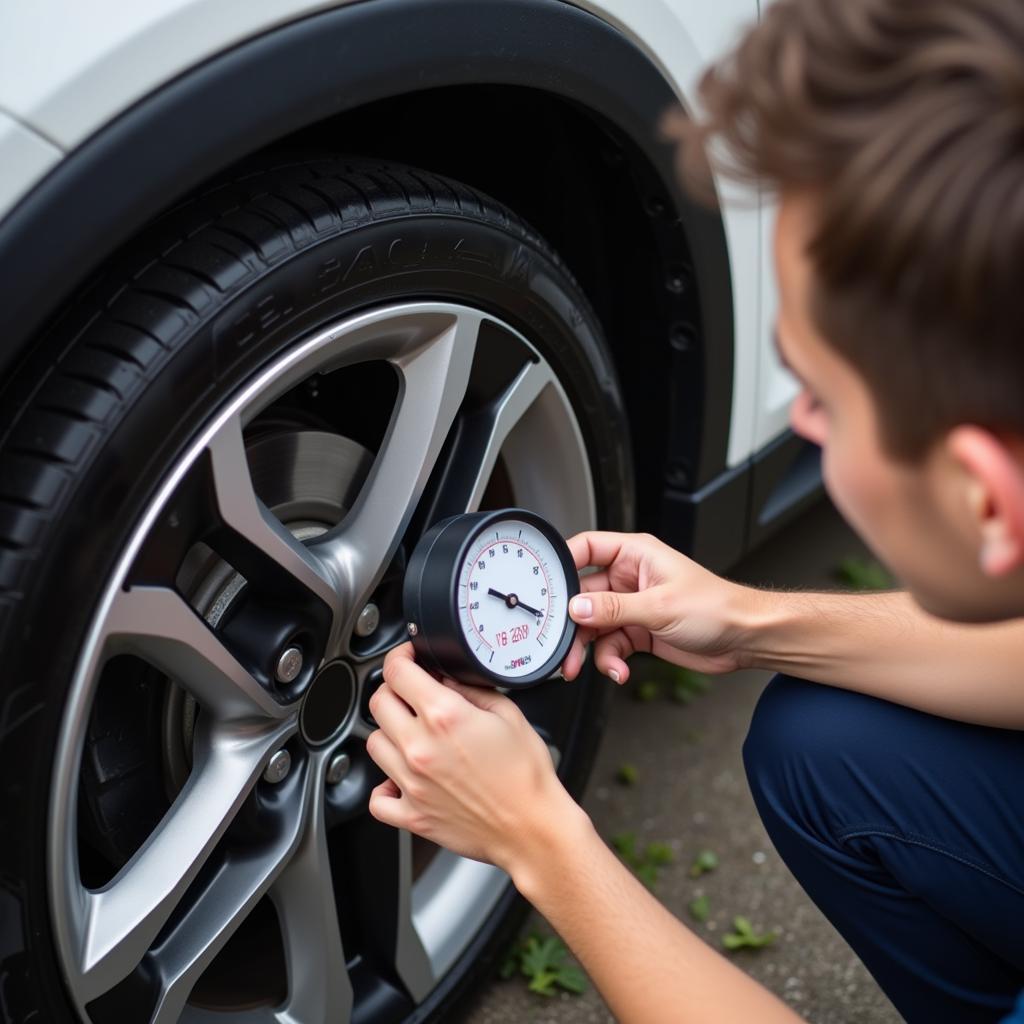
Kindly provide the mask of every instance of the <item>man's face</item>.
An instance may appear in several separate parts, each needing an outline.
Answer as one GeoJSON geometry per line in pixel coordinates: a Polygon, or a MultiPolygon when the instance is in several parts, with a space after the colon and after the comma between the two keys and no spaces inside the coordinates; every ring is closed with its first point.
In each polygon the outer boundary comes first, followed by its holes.
{"type": "Polygon", "coordinates": [[[980,621],[1024,615],[1024,584],[1019,570],[994,579],[979,567],[980,540],[977,514],[972,509],[970,476],[942,442],[917,464],[896,461],[883,449],[875,406],[862,376],[821,338],[811,320],[812,268],[805,250],[813,229],[813,196],[795,194],[782,197],[775,233],[775,258],[780,294],[777,341],[781,357],[803,385],[789,413],[793,430],[822,447],[824,483],[835,505],[876,554],[894,572],[926,611],[951,619],[980,621]]]}

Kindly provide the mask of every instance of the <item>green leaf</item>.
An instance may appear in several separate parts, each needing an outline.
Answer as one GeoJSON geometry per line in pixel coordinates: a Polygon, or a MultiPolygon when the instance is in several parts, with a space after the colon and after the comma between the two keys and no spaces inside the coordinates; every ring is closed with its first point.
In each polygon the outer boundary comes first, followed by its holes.
{"type": "Polygon", "coordinates": [[[674,855],[672,849],[668,844],[660,842],[651,842],[647,847],[645,853],[645,857],[650,863],[660,866],[674,862],[674,855]]]}
{"type": "Polygon", "coordinates": [[[634,764],[626,762],[621,765],[618,769],[616,775],[617,780],[625,785],[631,786],[636,784],[639,778],[639,773],[637,768],[634,764]]]}
{"type": "Polygon", "coordinates": [[[875,561],[857,556],[851,556],[842,560],[836,568],[835,573],[839,580],[852,588],[862,590],[882,590],[892,588],[893,580],[885,568],[875,561]]]}
{"type": "Polygon", "coordinates": [[[549,971],[544,971],[536,974],[531,978],[528,987],[531,992],[550,997],[555,995],[554,984],[557,979],[557,973],[549,971]]]}
{"type": "Polygon", "coordinates": [[[673,701],[680,704],[687,705],[691,703],[694,698],[694,694],[688,686],[677,681],[672,684],[671,696],[673,701]]]}
{"type": "Polygon", "coordinates": [[[702,923],[706,921],[709,915],[710,911],[709,901],[707,895],[701,895],[690,902],[688,908],[691,915],[694,919],[702,923]]]}
{"type": "Polygon", "coordinates": [[[704,674],[688,668],[679,666],[675,671],[675,682],[695,694],[704,694],[711,688],[711,679],[704,674]]]}
{"type": "Polygon", "coordinates": [[[565,990],[576,994],[580,994],[587,990],[588,984],[586,976],[581,969],[573,965],[566,965],[558,969],[556,977],[556,983],[565,990]]]}
{"type": "Polygon", "coordinates": [[[635,868],[635,873],[639,880],[650,889],[653,889],[658,879],[658,869],[656,865],[649,863],[642,863],[635,868]]]}
{"type": "Polygon", "coordinates": [[[690,868],[689,872],[690,876],[696,878],[707,872],[714,870],[718,866],[719,862],[718,858],[714,851],[710,850],[703,850],[698,854],[690,868]]]}
{"type": "Polygon", "coordinates": [[[586,977],[580,968],[573,964],[565,962],[569,951],[557,936],[542,937],[534,932],[514,947],[502,969],[503,977],[511,960],[513,974],[517,968],[528,980],[528,990],[548,998],[556,994],[555,986],[576,994],[585,991],[587,984],[586,977]]]}
{"type": "Polygon", "coordinates": [[[636,700],[643,702],[650,702],[656,700],[661,692],[661,686],[656,680],[646,680],[633,688],[633,693],[636,700]]]}
{"type": "Polygon", "coordinates": [[[777,937],[776,932],[769,932],[758,935],[755,931],[749,919],[741,915],[734,918],[734,932],[723,934],[722,939],[723,944],[727,949],[732,950],[743,948],[761,948],[772,944],[777,937]]]}
{"type": "Polygon", "coordinates": [[[636,834],[632,832],[624,832],[612,837],[612,844],[618,854],[631,866],[636,864],[639,860],[636,847],[636,834]]]}
{"type": "Polygon", "coordinates": [[[536,977],[559,966],[565,958],[567,951],[565,947],[557,937],[552,936],[542,939],[532,936],[525,943],[521,959],[521,969],[524,974],[530,977],[536,977]]]}

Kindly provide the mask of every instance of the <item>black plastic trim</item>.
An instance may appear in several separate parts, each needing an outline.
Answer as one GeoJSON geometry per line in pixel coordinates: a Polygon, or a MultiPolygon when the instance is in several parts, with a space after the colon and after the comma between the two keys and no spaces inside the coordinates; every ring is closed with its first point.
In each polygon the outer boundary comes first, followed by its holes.
{"type": "Polygon", "coordinates": [[[747,544],[748,549],[756,546],[773,533],[794,518],[820,496],[822,489],[821,459],[819,447],[788,431],[763,448],[753,460],[747,544]]]}
{"type": "Polygon", "coordinates": [[[703,355],[700,377],[703,414],[697,452],[675,453],[689,462],[690,486],[711,478],[725,466],[730,421],[733,368],[733,317],[728,251],[719,215],[688,200],[674,177],[672,147],[658,139],[657,120],[677,99],[656,66],[625,36],[596,17],[557,0],[371,0],[317,14],[244,43],[192,69],[137,103],[70,154],[0,224],[0,306],[4,311],[4,330],[0,345],[0,372],[5,371],[59,306],[106,257],[156,215],[201,182],[250,153],[302,127],[380,99],[443,86],[491,83],[528,87],[556,94],[607,120],[643,150],[662,181],[696,261],[691,273],[699,298],[703,355]]]}
{"type": "Polygon", "coordinates": [[[725,570],[816,501],[823,493],[819,449],[787,430],[750,459],[721,474],[698,491],[690,493],[667,489],[663,506],[663,538],[705,566],[717,571],[725,570]]]}
{"type": "Polygon", "coordinates": [[[736,562],[746,550],[747,516],[750,483],[752,475],[750,462],[745,463],[724,472],[695,493],[667,488],[663,503],[663,539],[713,571],[722,571],[736,562]]]}

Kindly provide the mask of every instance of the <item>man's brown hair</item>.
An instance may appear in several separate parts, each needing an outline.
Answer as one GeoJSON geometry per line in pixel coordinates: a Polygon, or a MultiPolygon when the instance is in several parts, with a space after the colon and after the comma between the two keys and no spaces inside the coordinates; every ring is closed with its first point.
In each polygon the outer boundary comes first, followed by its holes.
{"type": "Polygon", "coordinates": [[[816,195],[816,232],[808,250],[817,281],[812,315],[823,337],[863,376],[876,399],[887,449],[898,458],[917,459],[949,428],[965,421],[1024,437],[1024,70],[1024,2],[1020,0],[776,0],[727,58],[706,72],[698,87],[704,114],[682,129],[681,167],[689,177],[702,165],[702,149],[721,172],[783,191],[806,190],[816,195]]]}

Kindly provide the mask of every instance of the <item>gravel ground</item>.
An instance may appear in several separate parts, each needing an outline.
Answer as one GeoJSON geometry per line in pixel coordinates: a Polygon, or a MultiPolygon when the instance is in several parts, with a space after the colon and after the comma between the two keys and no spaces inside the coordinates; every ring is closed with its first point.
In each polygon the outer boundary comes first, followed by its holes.
{"type": "MultiPolygon", "coordinates": [[[[663,698],[648,703],[637,701],[629,690],[641,677],[616,694],[612,717],[584,803],[601,834],[609,838],[625,831],[634,831],[640,841],[667,841],[677,860],[664,869],[654,891],[671,911],[692,925],[705,940],[718,947],[735,914],[746,914],[758,930],[775,930],[780,936],[770,948],[736,953],[736,962],[815,1024],[896,1024],[900,1019],[854,954],[804,894],[773,849],[754,808],[743,771],[739,752],[755,702],[768,677],[765,673],[743,672],[717,678],[709,693],[684,706],[663,698]],[[715,850],[720,860],[719,868],[695,881],[687,873],[694,856],[703,849],[715,850]],[[691,899],[706,895],[711,911],[705,924],[695,924],[686,911],[691,899]],[[638,783],[628,787],[616,782],[617,770],[625,761],[637,766],[638,783]]],[[[827,504],[821,503],[732,571],[733,578],[782,587],[837,587],[829,574],[840,559],[864,550],[827,504]]],[[[589,1024],[614,1020],[592,986],[583,996],[539,997],[528,992],[523,979],[495,980],[469,1006],[461,1024],[589,1024]]],[[[527,926],[549,934],[550,928],[534,914],[527,926]]]]}

